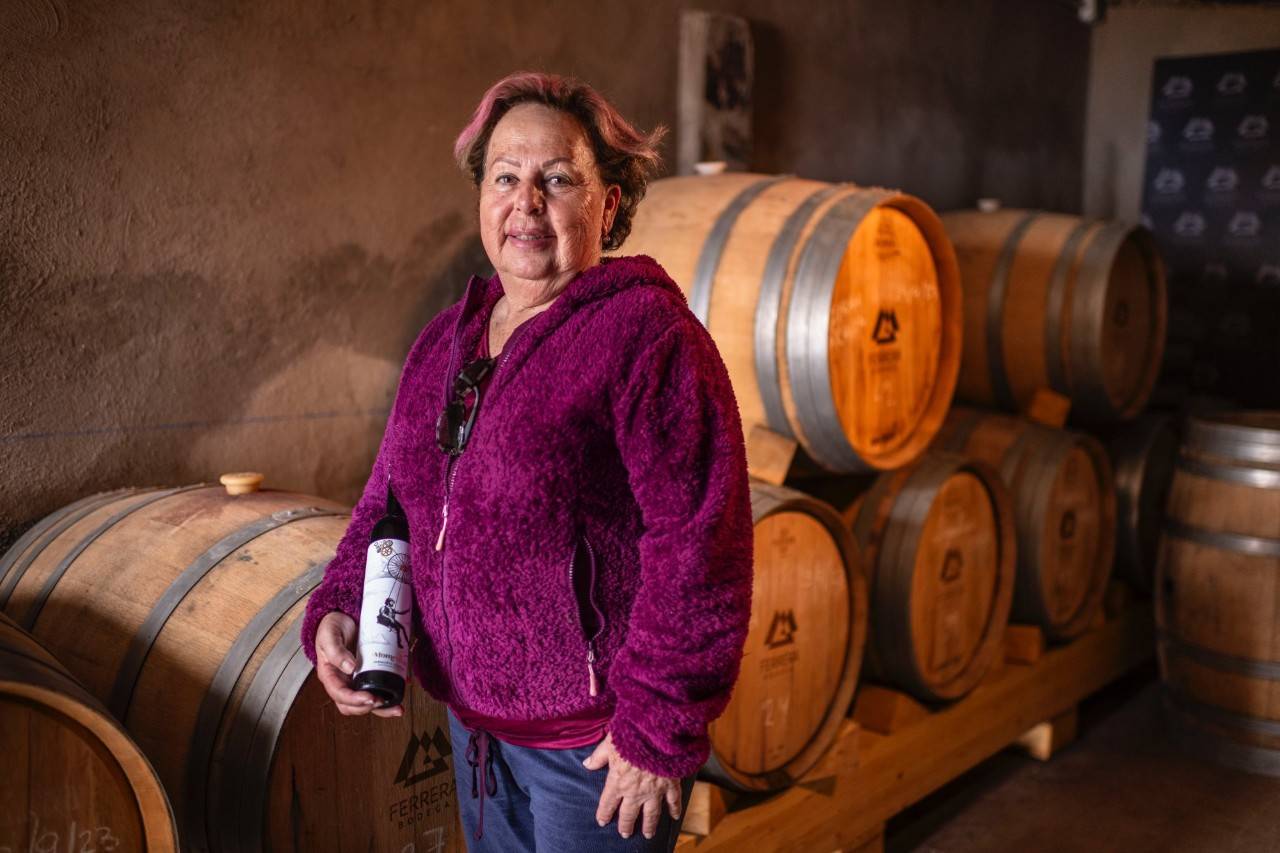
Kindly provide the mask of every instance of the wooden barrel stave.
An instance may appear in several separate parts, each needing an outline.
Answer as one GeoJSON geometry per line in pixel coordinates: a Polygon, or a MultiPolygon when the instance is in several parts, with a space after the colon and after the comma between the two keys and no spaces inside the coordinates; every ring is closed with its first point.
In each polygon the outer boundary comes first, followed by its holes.
{"type": "Polygon", "coordinates": [[[1161,362],[1167,318],[1164,268],[1148,232],[1124,223],[1088,220],[1067,215],[1017,209],[988,213],[958,211],[941,217],[955,246],[964,288],[964,348],[957,394],[962,400],[1021,411],[1039,388],[1050,388],[1073,399],[1073,414],[1098,423],[1136,417],[1150,396],[1161,362]]]}
{"type": "Polygon", "coordinates": [[[1161,541],[1156,590],[1160,661],[1167,703],[1182,742],[1206,757],[1253,772],[1280,775],[1280,615],[1280,421],[1280,413],[1248,413],[1191,419],[1170,490],[1165,536],[1161,541]]]}
{"type": "Polygon", "coordinates": [[[760,424],[797,439],[812,459],[834,471],[871,471],[896,467],[919,455],[939,428],[954,389],[960,346],[959,284],[951,247],[934,213],[920,201],[898,193],[788,178],[737,174],[703,178],[678,178],[654,182],[636,220],[625,250],[654,255],[680,285],[717,342],[733,382],[745,426],[760,424]],[[894,326],[880,336],[881,320],[894,326]]]}
{"type": "Polygon", "coordinates": [[[702,775],[727,787],[749,791],[774,790],[789,786],[815,765],[833,742],[848,712],[862,662],[866,633],[866,587],[858,567],[856,546],[838,515],[826,504],[787,488],[752,482],[756,561],[751,620],[741,672],[725,714],[710,726],[712,753],[702,775]]]}
{"type": "Polygon", "coordinates": [[[1000,647],[1011,604],[1016,568],[1013,513],[1009,496],[994,469],[952,454],[930,452],[908,469],[882,475],[862,499],[846,513],[867,565],[871,603],[867,659],[873,675],[903,688],[925,701],[944,701],[962,697],[977,684],[1000,647]],[[938,642],[947,644],[945,660],[937,660],[938,642]],[[948,579],[948,560],[955,560],[956,576],[948,579]]]}
{"type": "Polygon", "coordinates": [[[418,733],[429,732],[434,748],[449,748],[443,710],[415,686],[408,692],[405,717],[392,721],[359,718],[345,747],[376,759],[345,767],[339,784],[333,766],[318,765],[313,728],[299,735],[293,729],[314,722],[330,706],[301,651],[298,629],[308,596],[348,523],[345,507],[288,493],[264,492],[228,498],[221,488],[201,487],[140,492],[100,506],[45,543],[13,588],[8,610],[34,622],[34,631],[84,674],[96,696],[119,705],[127,724],[174,796],[186,846],[195,850],[260,850],[269,841],[272,849],[316,849],[316,845],[367,846],[371,837],[390,846],[435,830],[449,850],[463,843],[454,830],[451,771],[443,752],[434,771],[407,785],[392,778],[418,733]],[[369,822],[369,812],[388,808],[377,797],[414,798],[405,818],[369,822]],[[340,801],[354,796],[364,811],[337,825],[340,801]],[[73,636],[58,629],[70,620],[79,627],[73,636]],[[432,813],[424,811],[427,790],[434,791],[432,813]]]}
{"type": "Polygon", "coordinates": [[[107,848],[146,851],[177,851],[178,839],[173,813],[161,782],[139,748],[105,710],[39,643],[10,619],[0,613],[0,755],[5,755],[5,784],[0,786],[0,846],[12,849],[77,849],[108,844],[107,848]]]}
{"type": "Polygon", "coordinates": [[[940,435],[938,446],[985,462],[998,470],[1013,499],[1017,538],[1017,580],[1014,587],[1011,619],[1040,625],[1050,641],[1068,641],[1088,629],[1101,603],[1113,564],[1116,523],[1115,495],[1110,464],[1099,441],[1085,434],[1039,426],[1020,419],[957,407],[940,435]]]}

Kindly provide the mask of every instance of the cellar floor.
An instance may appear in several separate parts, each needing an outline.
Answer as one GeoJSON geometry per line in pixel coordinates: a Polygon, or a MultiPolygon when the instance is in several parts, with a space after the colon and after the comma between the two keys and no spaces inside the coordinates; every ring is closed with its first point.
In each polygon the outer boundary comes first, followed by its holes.
{"type": "Polygon", "coordinates": [[[984,851],[1037,851],[1069,853],[1100,851],[1183,853],[1238,853],[1280,850],[1280,781],[1203,763],[1181,753],[1170,740],[1161,711],[1155,667],[1144,667],[1086,701],[1080,708],[1078,740],[1045,764],[1011,751],[1002,752],[889,822],[884,843],[887,853],[975,853],[984,851]]]}

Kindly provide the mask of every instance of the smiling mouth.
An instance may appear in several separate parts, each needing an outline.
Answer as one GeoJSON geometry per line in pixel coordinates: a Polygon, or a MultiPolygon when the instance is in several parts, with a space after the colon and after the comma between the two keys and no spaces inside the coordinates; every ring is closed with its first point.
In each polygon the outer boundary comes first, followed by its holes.
{"type": "Polygon", "coordinates": [[[523,242],[535,242],[549,239],[554,235],[543,233],[509,233],[508,238],[523,242]]]}

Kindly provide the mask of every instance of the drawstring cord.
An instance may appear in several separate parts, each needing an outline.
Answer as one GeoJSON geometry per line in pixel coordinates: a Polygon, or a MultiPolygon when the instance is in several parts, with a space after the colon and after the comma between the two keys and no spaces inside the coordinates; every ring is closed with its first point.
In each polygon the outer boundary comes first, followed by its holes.
{"type": "Polygon", "coordinates": [[[479,728],[470,733],[465,753],[465,757],[472,770],[471,797],[479,799],[479,815],[476,832],[474,836],[475,840],[481,840],[483,833],[484,805],[486,794],[491,797],[497,794],[496,776],[493,766],[493,755],[490,749],[490,736],[487,731],[479,728]]]}

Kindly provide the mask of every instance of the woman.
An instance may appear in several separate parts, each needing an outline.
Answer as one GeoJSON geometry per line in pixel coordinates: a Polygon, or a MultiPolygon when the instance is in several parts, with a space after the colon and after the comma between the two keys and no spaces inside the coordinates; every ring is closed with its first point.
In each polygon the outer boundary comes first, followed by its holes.
{"type": "Polygon", "coordinates": [[[467,769],[455,765],[463,826],[487,850],[663,850],[672,848],[695,772],[709,755],[707,727],[725,708],[738,670],[750,612],[752,524],[742,429],[726,370],[708,334],[691,313],[679,289],[651,258],[601,258],[622,244],[657,161],[656,133],[642,136],[588,85],[547,74],[516,74],[490,88],[454,148],[460,164],[479,188],[479,225],[495,277],[470,280],[464,299],[429,322],[409,354],[373,472],[324,580],[309,602],[302,638],[326,689],[343,714],[399,715],[349,687],[369,530],[385,509],[389,484],[409,519],[417,630],[413,669],[430,694],[449,706],[455,756],[466,741],[467,769]]]}

